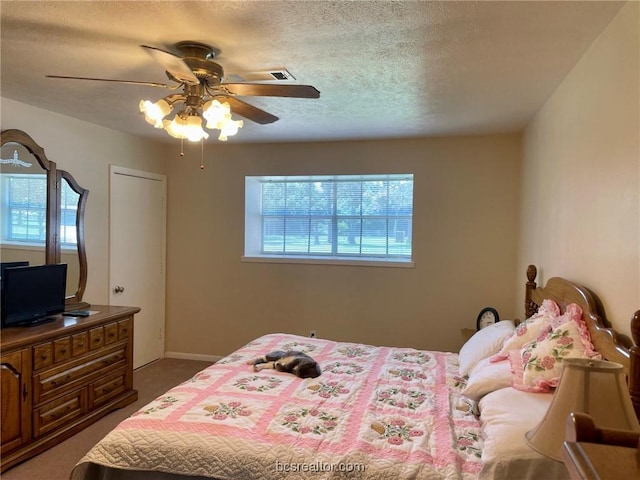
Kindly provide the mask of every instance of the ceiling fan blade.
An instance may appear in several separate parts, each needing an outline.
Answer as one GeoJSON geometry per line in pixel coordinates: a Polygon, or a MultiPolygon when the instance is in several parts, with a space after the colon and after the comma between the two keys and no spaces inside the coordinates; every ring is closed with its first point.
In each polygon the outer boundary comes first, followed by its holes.
{"type": "Polygon", "coordinates": [[[278,120],[279,118],[269,113],[232,96],[221,95],[216,97],[221,99],[219,101],[225,101],[229,103],[232,112],[256,123],[261,124],[269,124],[278,120]]]}
{"type": "Polygon", "coordinates": [[[282,85],[254,83],[229,83],[227,84],[222,84],[230,93],[242,96],[270,96],[283,97],[306,98],[320,98],[320,93],[315,87],[308,85],[282,85]]]}
{"type": "Polygon", "coordinates": [[[164,88],[168,88],[168,85],[161,83],[154,82],[136,81],[127,80],[109,79],[96,78],[84,77],[66,76],[52,75],[44,75],[48,78],[63,79],[82,80],[95,81],[108,82],[128,84],[137,85],[150,86],[164,88]]]}
{"type": "Polygon", "coordinates": [[[158,63],[164,67],[166,71],[179,81],[191,85],[197,85],[201,82],[199,80],[182,58],[158,48],[145,45],[141,45],[158,63]]]}

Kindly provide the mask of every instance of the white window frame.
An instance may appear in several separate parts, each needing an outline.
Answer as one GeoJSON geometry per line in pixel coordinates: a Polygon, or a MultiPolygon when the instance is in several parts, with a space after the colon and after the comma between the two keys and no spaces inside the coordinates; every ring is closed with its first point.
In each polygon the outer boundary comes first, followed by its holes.
{"type": "MultiPolygon", "coordinates": [[[[386,255],[370,255],[364,254],[354,255],[330,253],[326,254],[300,253],[263,252],[262,184],[266,182],[276,182],[333,181],[337,182],[346,181],[399,180],[409,180],[413,183],[413,174],[381,174],[379,175],[356,175],[272,176],[245,176],[245,237],[244,254],[241,261],[250,262],[279,263],[292,263],[338,265],[377,266],[410,268],[414,267],[413,256],[412,234],[407,235],[410,248],[410,256],[386,255]]],[[[410,214],[401,218],[408,219],[413,229],[413,210],[410,214]]],[[[335,211],[331,217],[339,218],[335,211]]],[[[355,216],[366,220],[364,215],[355,216]]]]}

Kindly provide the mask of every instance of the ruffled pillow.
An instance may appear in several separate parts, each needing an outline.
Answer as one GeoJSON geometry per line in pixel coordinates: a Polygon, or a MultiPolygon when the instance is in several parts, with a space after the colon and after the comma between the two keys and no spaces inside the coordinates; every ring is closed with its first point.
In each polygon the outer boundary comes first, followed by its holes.
{"type": "Polygon", "coordinates": [[[512,386],[519,390],[538,393],[551,391],[557,386],[562,369],[562,360],[566,358],[601,358],[600,354],[595,351],[586,325],[582,319],[582,311],[578,305],[570,304],[567,308],[565,314],[558,319],[557,325],[550,330],[543,337],[524,346],[521,350],[509,352],[509,358],[512,374],[512,386]]]}
{"type": "Polygon", "coordinates": [[[509,351],[518,350],[527,344],[547,334],[552,329],[552,324],[560,315],[560,310],[557,304],[553,300],[545,299],[535,314],[517,326],[513,335],[505,341],[500,351],[491,357],[491,362],[497,362],[505,360],[509,357],[509,351]]]}

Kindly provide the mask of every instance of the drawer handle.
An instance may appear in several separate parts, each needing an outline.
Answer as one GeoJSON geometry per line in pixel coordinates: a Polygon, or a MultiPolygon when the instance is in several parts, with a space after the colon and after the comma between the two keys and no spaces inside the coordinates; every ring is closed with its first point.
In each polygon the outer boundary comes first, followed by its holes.
{"type": "Polygon", "coordinates": [[[83,344],[85,343],[81,342],[76,345],[80,348],[81,348],[85,345],[83,344]]]}
{"type": "Polygon", "coordinates": [[[64,348],[60,350],[61,354],[64,354],[68,351],[66,350],[68,349],[64,348]]]}
{"type": "Polygon", "coordinates": [[[48,359],[50,357],[46,354],[42,354],[40,358],[44,361],[48,359]]]}
{"type": "Polygon", "coordinates": [[[71,409],[71,407],[67,406],[61,411],[57,413],[53,413],[50,415],[52,419],[56,420],[66,415],[71,409]]]}
{"type": "Polygon", "coordinates": [[[63,384],[69,380],[71,379],[71,375],[67,374],[69,375],[65,375],[65,377],[60,381],[54,380],[49,383],[54,387],[63,384]]]}
{"type": "Polygon", "coordinates": [[[100,338],[96,338],[92,341],[95,343],[99,343],[101,339],[100,338]]]}

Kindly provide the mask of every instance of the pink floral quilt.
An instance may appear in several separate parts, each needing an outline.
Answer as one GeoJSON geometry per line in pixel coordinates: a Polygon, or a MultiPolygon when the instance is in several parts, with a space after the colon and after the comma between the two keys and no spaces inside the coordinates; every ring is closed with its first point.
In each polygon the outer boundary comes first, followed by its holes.
{"type": "Polygon", "coordinates": [[[86,479],[92,463],[118,469],[164,472],[221,479],[273,480],[286,478],[315,479],[353,478],[362,479],[476,479],[480,471],[482,444],[479,419],[458,407],[461,401],[457,354],[336,342],[284,334],[268,334],[253,341],[151,402],[114,429],[79,462],[72,474],[72,480],[86,479]],[[303,379],[273,370],[254,371],[245,361],[274,350],[301,350],[312,356],[322,366],[323,374],[315,379],[303,379]]]}

